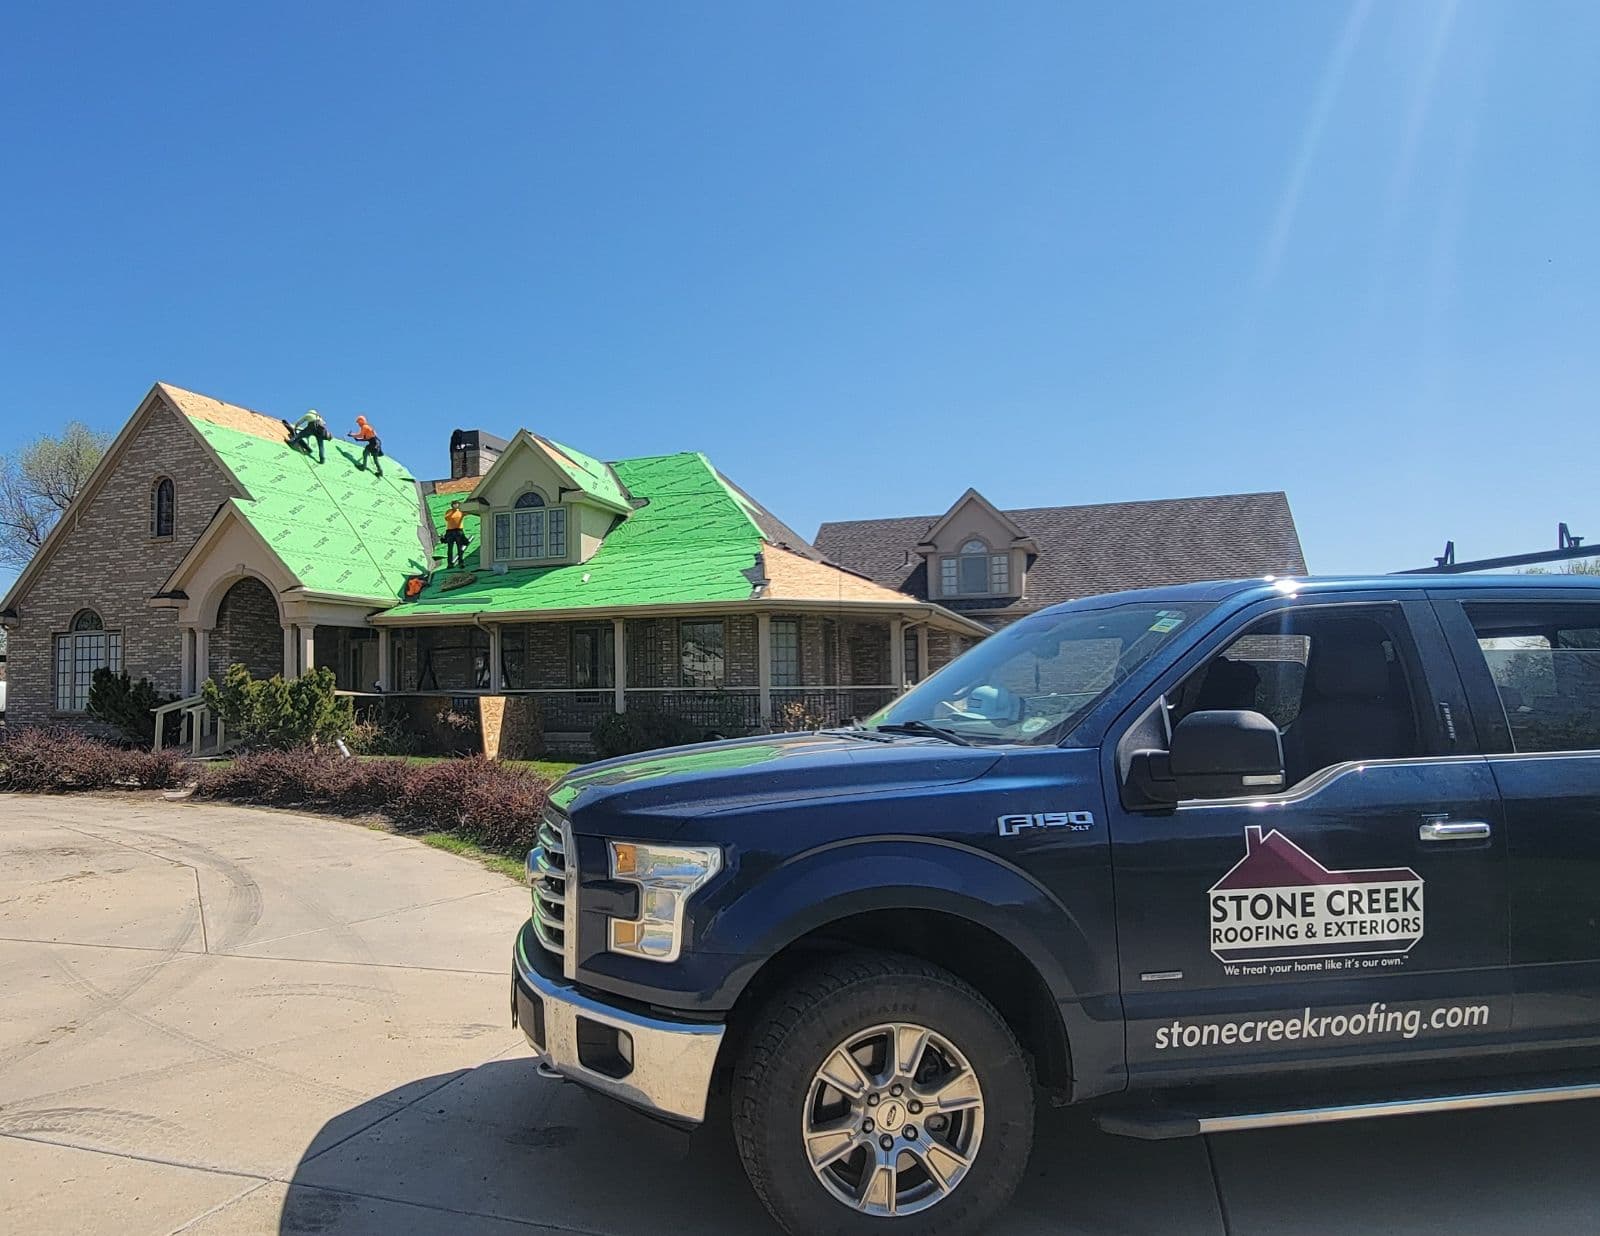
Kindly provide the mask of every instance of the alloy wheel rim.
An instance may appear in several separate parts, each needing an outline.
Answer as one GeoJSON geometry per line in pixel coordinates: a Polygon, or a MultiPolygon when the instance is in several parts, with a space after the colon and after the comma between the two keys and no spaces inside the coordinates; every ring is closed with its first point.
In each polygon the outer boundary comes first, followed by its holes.
{"type": "Polygon", "coordinates": [[[914,1023],[886,1023],[855,1033],[827,1053],[809,1088],[801,1124],[806,1157],[817,1179],[840,1202],[860,1212],[877,1216],[909,1215],[927,1209],[950,1195],[970,1171],[982,1140],[985,1105],[979,1078],[964,1055],[945,1037],[914,1023]]]}

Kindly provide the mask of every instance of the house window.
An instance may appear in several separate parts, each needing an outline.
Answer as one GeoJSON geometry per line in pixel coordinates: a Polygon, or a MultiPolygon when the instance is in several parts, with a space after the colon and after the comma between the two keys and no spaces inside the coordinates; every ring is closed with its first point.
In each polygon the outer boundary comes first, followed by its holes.
{"type": "Polygon", "coordinates": [[[944,595],[955,595],[959,592],[958,573],[958,560],[953,557],[945,557],[941,563],[941,590],[944,595]]]}
{"type": "Polygon", "coordinates": [[[794,619],[774,619],[771,623],[771,685],[778,687],[788,687],[801,685],[799,637],[799,622],[794,619]]]}
{"type": "Polygon", "coordinates": [[[151,535],[155,537],[172,537],[174,530],[175,498],[174,482],[170,479],[164,477],[158,479],[152,489],[151,504],[151,535]]]}
{"type": "Polygon", "coordinates": [[[679,626],[679,647],[682,685],[686,687],[707,688],[721,688],[725,680],[725,638],[724,623],[720,620],[697,622],[682,622],[679,626]]]}
{"type": "Polygon", "coordinates": [[[574,687],[588,689],[612,688],[614,684],[614,629],[610,623],[578,626],[572,629],[571,657],[572,683],[574,687]]]}
{"type": "Polygon", "coordinates": [[[495,516],[493,557],[495,561],[525,561],[565,558],[567,550],[566,510],[560,507],[547,507],[544,498],[539,492],[530,490],[518,497],[511,512],[497,512],[495,516]]]}
{"type": "Polygon", "coordinates": [[[75,616],[68,632],[55,636],[56,707],[58,711],[79,712],[86,710],[90,686],[95,669],[106,668],[116,672],[121,669],[121,632],[106,632],[102,619],[95,611],[85,609],[75,616]]]}
{"type": "Polygon", "coordinates": [[[988,548],[982,540],[971,540],[962,545],[957,559],[959,586],[958,591],[962,594],[986,594],[989,590],[990,568],[990,556],[988,548]]]}
{"type": "Polygon", "coordinates": [[[919,680],[919,648],[921,633],[913,630],[905,632],[904,639],[904,679],[907,685],[916,684],[919,680]]]}
{"type": "Polygon", "coordinates": [[[1005,594],[1009,588],[1009,554],[995,554],[990,556],[989,583],[989,591],[994,594],[1005,594]]]}

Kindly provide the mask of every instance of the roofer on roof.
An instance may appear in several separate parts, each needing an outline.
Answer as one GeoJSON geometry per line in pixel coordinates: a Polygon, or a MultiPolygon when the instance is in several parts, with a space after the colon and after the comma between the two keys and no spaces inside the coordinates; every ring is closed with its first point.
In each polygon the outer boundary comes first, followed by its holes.
{"type": "Polygon", "coordinates": [[[383,454],[379,437],[363,415],[356,416],[357,428],[346,436],[354,440],[363,442],[365,446],[358,467],[365,471],[367,459],[371,459],[377,476],[381,478],[383,474],[379,461],[383,454]]]}
{"type": "Polygon", "coordinates": [[[468,541],[463,529],[464,514],[459,500],[452,500],[443,517],[446,529],[443,539],[447,550],[447,567],[463,567],[468,541]]]}
{"type": "Polygon", "coordinates": [[[315,409],[311,409],[291,425],[286,419],[283,423],[289,431],[288,445],[294,448],[304,449],[309,456],[310,447],[305,445],[307,438],[314,438],[317,444],[318,463],[325,462],[325,444],[331,437],[331,433],[321,415],[315,409]]]}

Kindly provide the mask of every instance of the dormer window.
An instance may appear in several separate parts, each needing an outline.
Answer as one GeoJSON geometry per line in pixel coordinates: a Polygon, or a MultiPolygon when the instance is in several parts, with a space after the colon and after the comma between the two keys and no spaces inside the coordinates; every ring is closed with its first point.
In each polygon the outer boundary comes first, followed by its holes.
{"type": "Polygon", "coordinates": [[[531,488],[517,497],[511,510],[496,513],[494,520],[494,560],[498,562],[534,562],[554,559],[563,560],[567,557],[566,510],[559,506],[548,506],[542,493],[531,488]]]}
{"type": "Polygon", "coordinates": [[[961,544],[958,554],[944,557],[941,561],[941,585],[943,594],[951,596],[1007,595],[1010,588],[1010,557],[1008,553],[992,553],[985,541],[973,539],[961,544]]]}

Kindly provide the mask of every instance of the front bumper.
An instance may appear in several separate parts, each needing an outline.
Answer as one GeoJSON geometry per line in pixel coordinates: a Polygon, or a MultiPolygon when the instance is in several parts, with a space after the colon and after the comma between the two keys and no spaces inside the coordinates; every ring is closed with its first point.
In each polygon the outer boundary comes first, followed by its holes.
{"type": "Polygon", "coordinates": [[[697,1124],[704,1120],[707,1097],[725,1029],[724,1025],[674,1021],[619,1009],[583,993],[573,984],[541,969],[545,951],[535,940],[529,945],[526,927],[518,936],[514,950],[512,981],[512,1015],[543,1064],[563,1077],[647,1111],[675,1121],[697,1124]]]}

